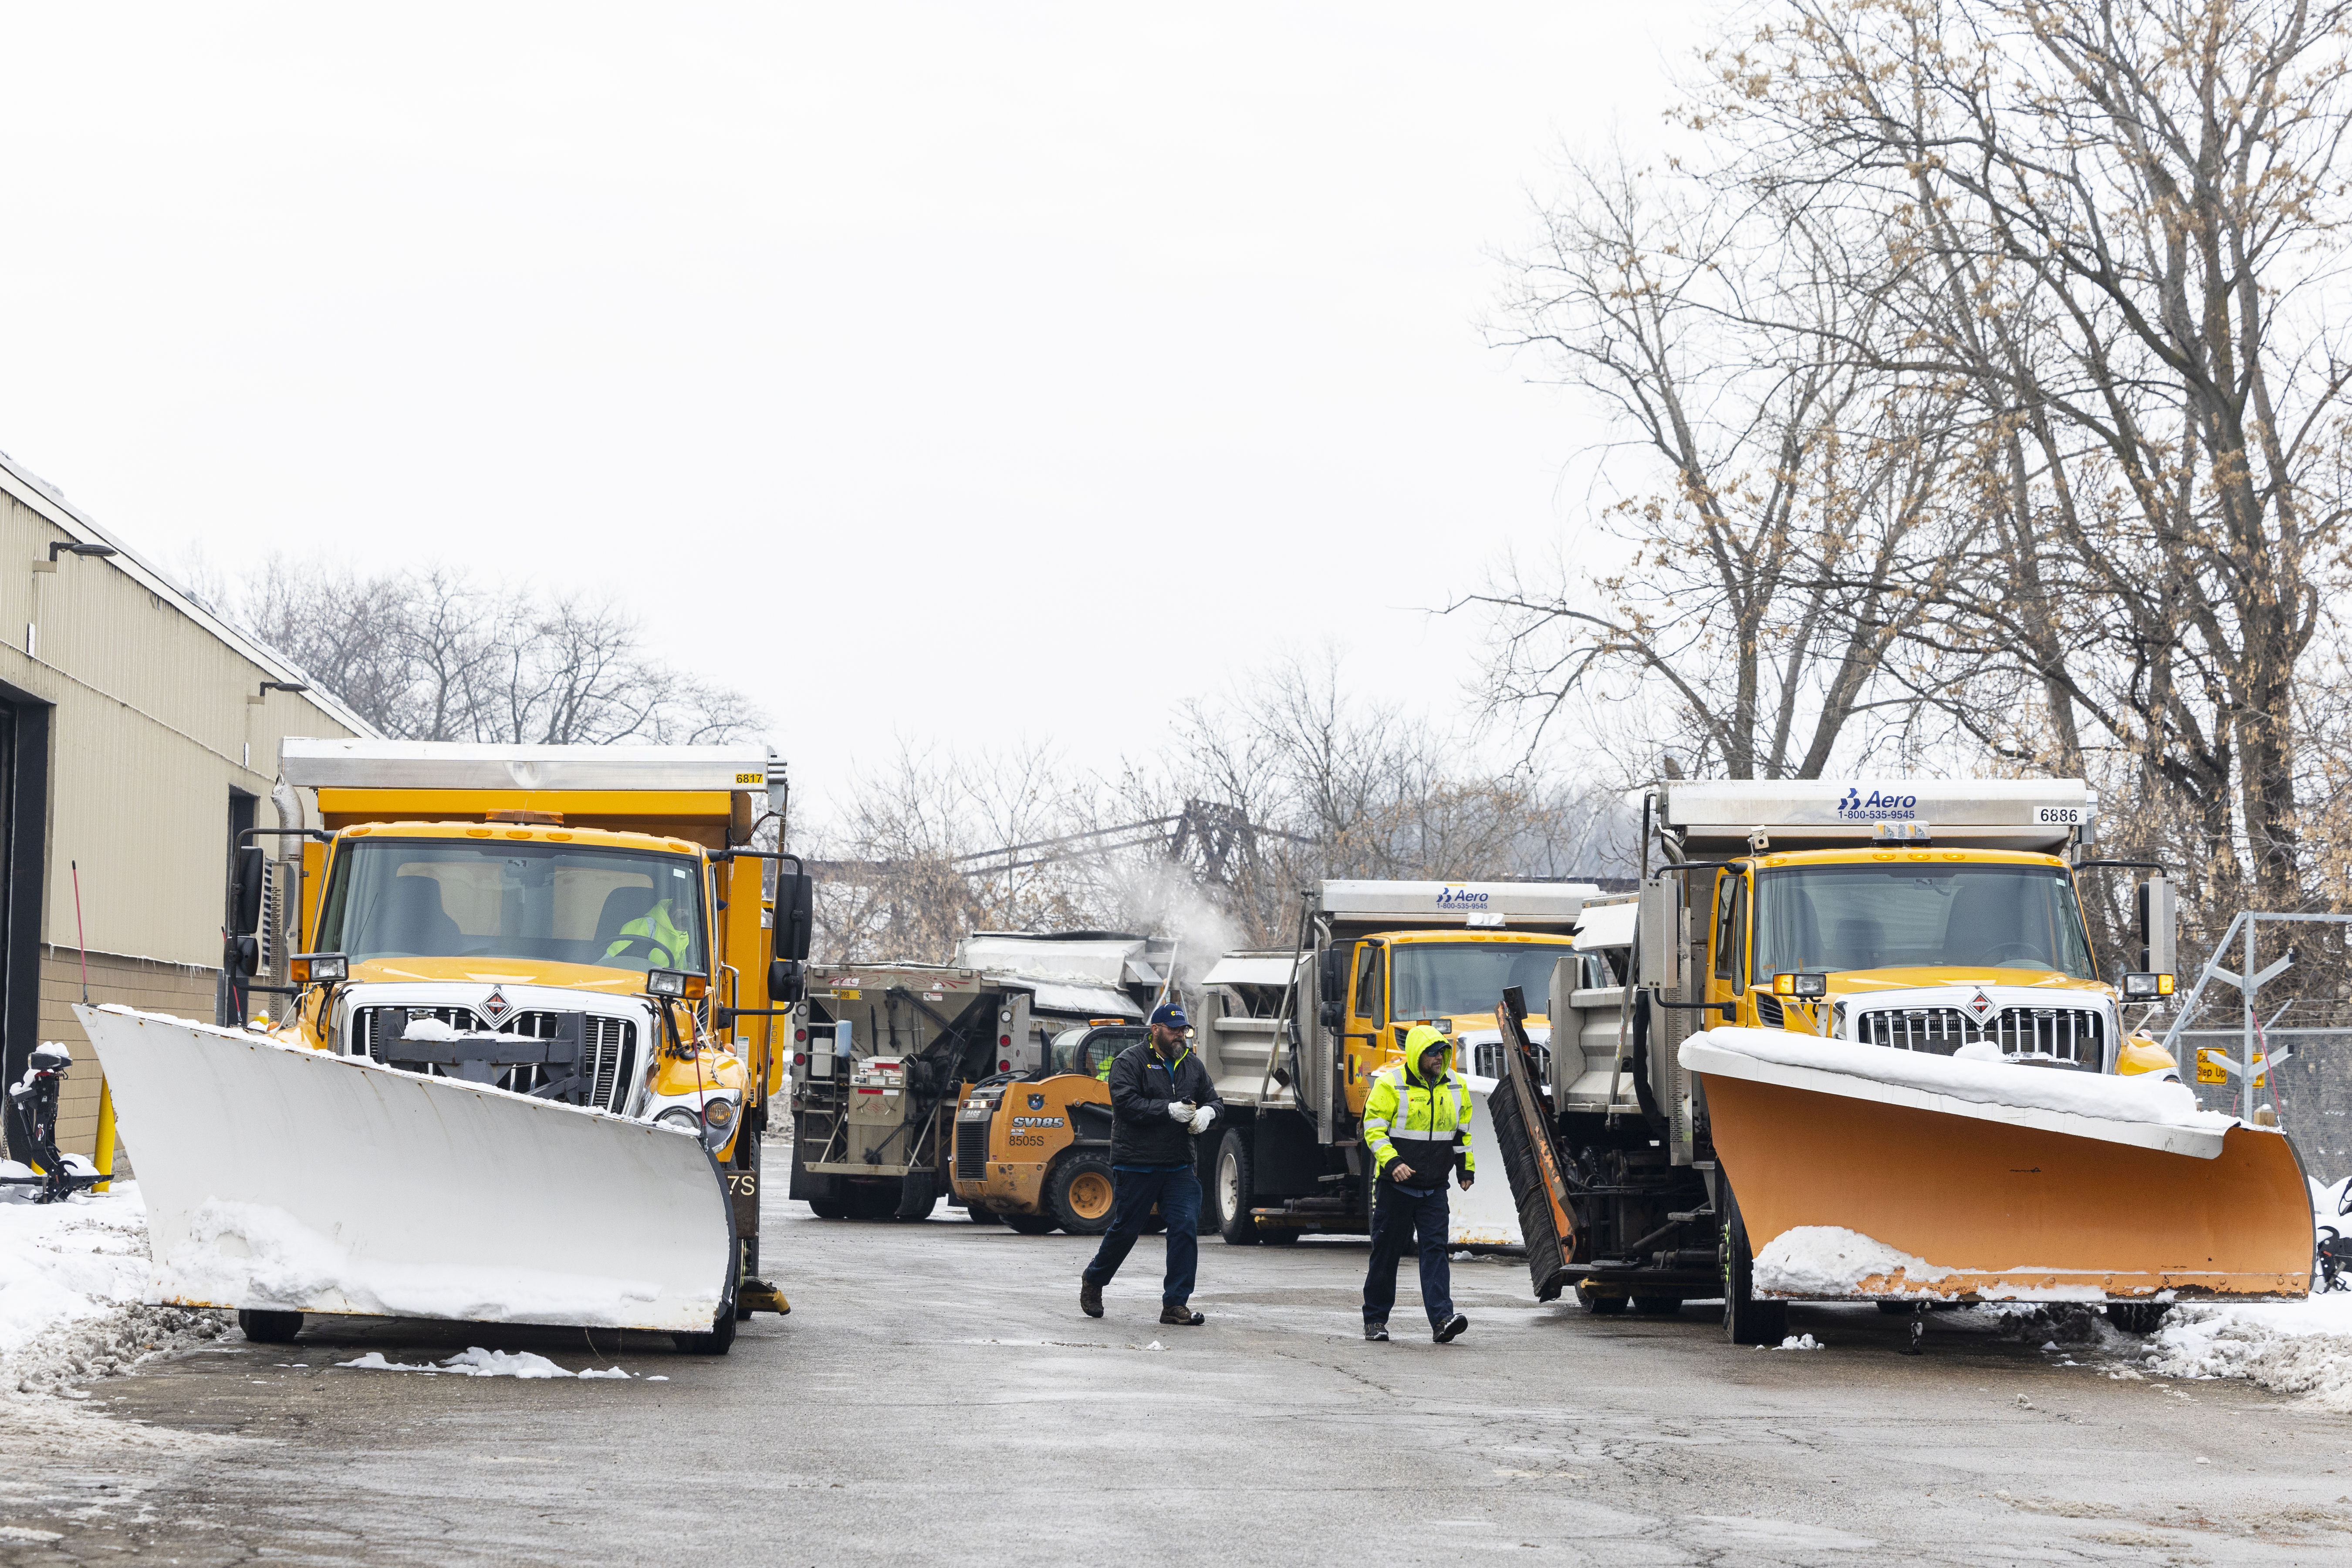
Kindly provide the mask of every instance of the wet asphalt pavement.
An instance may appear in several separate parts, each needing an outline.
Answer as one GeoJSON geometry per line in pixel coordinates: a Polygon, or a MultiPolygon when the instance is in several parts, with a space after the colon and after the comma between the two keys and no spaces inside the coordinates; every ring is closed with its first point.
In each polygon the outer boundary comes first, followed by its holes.
{"type": "Polygon", "coordinates": [[[2342,1563],[2352,1559],[2352,1423],[2236,1384],[2115,1380],[2099,1351],[2043,1352],[2044,1330],[2006,1339],[1956,1313],[1932,1318],[1925,1356],[1903,1356],[1904,1322],[1850,1309],[1796,1309],[1790,1327],[1827,1342],[1818,1352],[1731,1348],[1702,1305],[1674,1319],[1604,1318],[1534,1302],[1516,1260],[1457,1263],[1454,1294],[1475,1327],[1454,1346],[1430,1344],[1406,1268],[1393,1343],[1360,1339],[1360,1243],[1315,1240],[1291,1249],[1202,1244],[1201,1329],[1157,1324],[1159,1240],[1144,1239],[1097,1322],[1076,1311],[1076,1277],[1091,1243],[972,1226],[943,1207],[929,1225],[824,1223],[780,1200],[766,1214],[765,1252],[795,1311],[750,1321],[728,1359],[683,1357],[660,1337],[317,1319],[293,1347],[225,1341],[92,1388],[107,1423],[65,1437],[0,1434],[0,1563],[1416,1563],[1502,1557],[1576,1564],[1880,1563],[2342,1563]],[[568,1368],[624,1366],[631,1381],[519,1380],[337,1369],[371,1350],[414,1363],[473,1346],[541,1352],[568,1368]]]}

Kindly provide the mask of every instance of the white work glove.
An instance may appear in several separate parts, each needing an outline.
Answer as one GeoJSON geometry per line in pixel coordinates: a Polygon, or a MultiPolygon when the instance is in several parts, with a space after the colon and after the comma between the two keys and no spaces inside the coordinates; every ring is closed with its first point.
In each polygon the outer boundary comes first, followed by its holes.
{"type": "Polygon", "coordinates": [[[1215,1106],[1202,1106],[1190,1121],[1190,1129],[1192,1134],[1197,1135],[1206,1131],[1215,1119],[1216,1110],[1215,1106]]]}
{"type": "Polygon", "coordinates": [[[1169,1103],[1168,1113],[1171,1119],[1181,1123],[1190,1123],[1196,1112],[1196,1108],[1192,1101],[1176,1101],[1169,1103]]]}

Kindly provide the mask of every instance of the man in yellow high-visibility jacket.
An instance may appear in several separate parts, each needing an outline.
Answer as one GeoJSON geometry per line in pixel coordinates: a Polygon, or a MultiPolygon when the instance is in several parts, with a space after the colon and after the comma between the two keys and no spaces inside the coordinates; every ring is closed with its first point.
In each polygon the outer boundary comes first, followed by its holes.
{"type": "Polygon", "coordinates": [[[1378,1172],[1371,1253],[1362,1300],[1366,1340],[1388,1341],[1387,1319],[1395,1301],[1395,1273],[1408,1245],[1417,1241],[1423,1300],[1437,1343],[1448,1343],[1469,1327],[1466,1318],[1454,1311],[1450,1293],[1446,1181],[1458,1169],[1460,1184],[1466,1191],[1475,1180],[1469,1139],[1473,1103],[1465,1080],[1448,1066],[1454,1044],[1434,1026],[1421,1024],[1407,1034],[1403,1062],[1375,1072],[1364,1108],[1363,1136],[1378,1172]]]}

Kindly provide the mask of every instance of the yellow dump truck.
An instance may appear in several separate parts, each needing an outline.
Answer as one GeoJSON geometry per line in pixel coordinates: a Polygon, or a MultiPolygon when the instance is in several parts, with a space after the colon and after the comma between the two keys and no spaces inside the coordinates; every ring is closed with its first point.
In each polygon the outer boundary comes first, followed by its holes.
{"type": "Polygon", "coordinates": [[[299,857],[241,847],[231,885],[226,1016],[211,1027],[110,1008],[88,1019],[140,1167],[163,1300],[236,1307],[253,1338],[290,1339],[306,1312],[355,1312],[670,1330],[688,1350],[723,1353],[740,1316],[789,1309],[759,1272],[760,1138],[789,1055],[779,1047],[809,943],[809,881],[788,858],[752,848],[755,828],[784,809],[782,763],[741,748],[512,746],[288,740],[279,812],[299,823],[254,836],[299,847],[299,857]],[[772,907],[762,888],[768,860],[779,860],[772,907]]]}
{"type": "Polygon", "coordinates": [[[2308,1205],[2297,1156],[2282,1133],[2199,1109],[2170,1058],[2137,1026],[2171,994],[2170,884],[2157,867],[2099,859],[2090,848],[2096,804],[2081,781],[1878,781],[1661,784],[1643,801],[1645,868],[1637,900],[1589,907],[1578,942],[1586,966],[1505,1000],[1505,1081],[1492,1100],[1539,1297],[1571,1289],[1592,1311],[1675,1311],[1685,1300],[1724,1298],[1727,1331],[1738,1343],[1777,1340],[1791,1300],[1875,1300],[1895,1310],[1972,1300],[2101,1301],[2122,1328],[2145,1332],[2175,1299],[2301,1295],[2313,1261],[2308,1205]],[[2151,919],[2128,965],[2093,952],[2076,881],[2151,869],[2137,902],[2151,919]],[[1517,1029],[1531,995],[1557,1023],[1547,1058],[1517,1029]]]}
{"type": "MultiPolygon", "coordinates": [[[[1402,1058],[1402,1037],[1416,1023],[1436,1023],[1455,1038],[1474,1098],[1474,1147],[1482,1163],[1496,1152],[1486,1140],[1485,1104],[1502,1050],[1495,1010],[1504,990],[1521,986],[1540,996],[1559,967],[1579,962],[1573,938],[1585,901],[1601,893],[1595,883],[1474,883],[1330,879],[1304,893],[1295,948],[1226,954],[1202,980],[1196,1043],[1227,1107],[1223,1127],[1196,1141],[1203,1168],[1204,1216],[1230,1244],[1288,1243],[1309,1232],[1367,1233],[1373,1184],[1360,1130],[1372,1073],[1402,1058]]],[[[1481,1182],[1450,1205],[1455,1243],[1507,1246],[1520,1241],[1519,1219],[1503,1183],[1481,1182]]],[[[1545,1018],[1527,1021],[1538,1051],[1547,1034],[1545,1018]]]]}

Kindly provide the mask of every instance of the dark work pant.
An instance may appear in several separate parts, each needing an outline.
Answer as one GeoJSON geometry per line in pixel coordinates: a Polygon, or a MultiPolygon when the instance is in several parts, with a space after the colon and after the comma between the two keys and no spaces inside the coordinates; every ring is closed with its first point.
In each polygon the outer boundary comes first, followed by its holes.
{"type": "Polygon", "coordinates": [[[1450,1294],[1449,1223],[1446,1190],[1442,1186],[1421,1196],[1383,1182],[1377,1190],[1370,1263],[1364,1289],[1363,1317],[1367,1322],[1386,1322],[1396,1300],[1396,1269],[1417,1231],[1420,1281],[1424,1307],[1433,1328],[1443,1326],[1454,1314],[1450,1294]]]}
{"type": "Polygon", "coordinates": [[[1197,1258],[1197,1231],[1202,1193],[1196,1172],[1189,1166],[1171,1170],[1143,1172],[1114,1171],[1115,1203],[1111,1223],[1083,1278],[1097,1287],[1108,1284],[1134,1246],[1156,1203],[1165,1222],[1166,1271],[1163,1286],[1163,1306],[1186,1305],[1194,1285],[1197,1258]]]}

